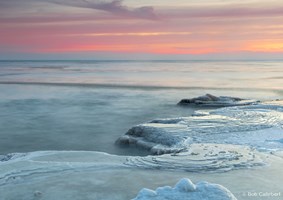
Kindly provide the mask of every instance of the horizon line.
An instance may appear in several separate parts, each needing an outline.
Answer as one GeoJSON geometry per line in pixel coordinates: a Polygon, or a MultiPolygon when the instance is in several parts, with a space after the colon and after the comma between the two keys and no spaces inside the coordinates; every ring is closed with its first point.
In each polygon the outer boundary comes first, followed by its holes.
{"type": "Polygon", "coordinates": [[[87,59],[0,59],[0,62],[14,62],[31,61],[35,62],[50,61],[90,61],[113,62],[117,61],[121,62],[125,61],[130,62],[128,61],[134,62],[139,61],[143,62],[141,61],[283,61],[283,58],[263,58],[259,59],[255,58],[242,58],[244,59],[239,58],[235,58],[231,59],[227,58],[228,59],[223,58],[219,58],[213,59],[214,58],[204,59],[160,59],[91,59],[85,58],[87,59]]]}

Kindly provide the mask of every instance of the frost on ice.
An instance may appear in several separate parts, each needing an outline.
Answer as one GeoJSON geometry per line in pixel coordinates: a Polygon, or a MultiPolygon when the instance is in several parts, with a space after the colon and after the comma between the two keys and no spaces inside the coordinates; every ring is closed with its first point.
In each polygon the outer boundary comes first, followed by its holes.
{"type": "Polygon", "coordinates": [[[283,117],[282,106],[276,105],[268,105],[260,104],[258,105],[241,106],[220,108],[209,112],[198,112],[192,116],[186,117],[161,119],[157,119],[150,122],[138,125],[133,127],[124,135],[119,138],[115,143],[122,145],[130,145],[145,149],[155,154],[178,153],[189,149],[191,144],[196,143],[215,143],[228,144],[245,145],[262,149],[275,149],[273,148],[283,149],[283,144],[280,142],[283,137],[283,117]]]}
{"type": "Polygon", "coordinates": [[[221,185],[213,184],[206,182],[200,182],[196,184],[193,184],[190,179],[182,178],[174,187],[166,186],[157,188],[155,191],[148,189],[143,189],[138,193],[137,197],[132,200],[162,200],[166,199],[177,200],[185,200],[183,199],[192,200],[210,200],[214,199],[221,200],[237,200],[235,196],[227,189],[221,185]]]}

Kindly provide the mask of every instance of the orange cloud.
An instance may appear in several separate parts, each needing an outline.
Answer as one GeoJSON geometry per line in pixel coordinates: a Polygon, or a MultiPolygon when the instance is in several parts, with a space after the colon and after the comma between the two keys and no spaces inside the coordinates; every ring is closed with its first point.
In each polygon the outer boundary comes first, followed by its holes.
{"type": "Polygon", "coordinates": [[[271,52],[269,53],[276,52],[283,52],[283,41],[259,41],[252,43],[247,46],[246,49],[246,50],[250,51],[263,52],[271,52]]]}

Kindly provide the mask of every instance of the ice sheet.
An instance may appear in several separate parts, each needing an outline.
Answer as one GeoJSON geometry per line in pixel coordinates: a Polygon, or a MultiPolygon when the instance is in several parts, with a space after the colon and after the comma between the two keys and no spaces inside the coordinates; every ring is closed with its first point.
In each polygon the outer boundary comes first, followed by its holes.
{"type": "Polygon", "coordinates": [[[75,199],[78,200],[91,200],[95,199],[112,200],[118,200],[133,199],[142,188],[154,188],[166,185],[174,185],[180,178],[190,178],[193,182],[206,181],[223,185],[235,194],[239,200],[245,200],[241,193],[263,188],[267,191],[281,191],[280,181],[282,177],[281,173],[282,158],[276,155],[268,154],[264,153],[252,152],[248,149],[242,149],[240,153],[232,152],[238,150],[241,146],[232,146],[228,147],[220,145],[217,147],[207,144],[202,146],[212,153],[205,157],[206,161],[199,159],[204,155],[196,153],[203,152],[200,146],[193,147],[195,150],[188,155],[182,153],[178,156],[174,155],[151,156],[145,157],[119,156],[99,152],[73,151],[59,151],[33,152],[25,154],[20,154],[12,159],[0,162],[0,190],[1,198],[6,200],[23,199],[23,200],[30,199],[35,200],[39,199],[50,200],[58,199],[63,200],[75,199]],[[261,163],[262,160],[267,164],[263,167],[257,167],[249,168],[253,165],[245,165],[245,163],[261,163]],[[217,157],[221,159],[215,163],[214,169],[210,169],[209,173],[195,173],[198,172],[205,172],[207,166],[211,166],[217,157]],[[210,173],[213,172],[223,172],[219,166],[223,169],[229,165],[238,170],[223,171],[226,173],[210,173]],[[231,151],[231,152],[217,152],[219,148],[224,148],[231,151]],[[221,154],[219,156],[215,155],[217,153],[221,154]]]}
{"type": "Polygon", "coordinates": [[[159,154],[186,151],[190,148],[190,144],[195,143],[212,143],[233,144],[246,145],[263,150],[283,149],[283,145],[281,141],[283,137],[283,107],[279,105],[265,105],[261,104],[257,105],[221,108],[209,112],[199,111],[193,116],[176,118],[162,119],[157,119],[150,122],[138,125],[131,128],[125,135],[120,137],[117,141],[118,144],[125,145],[130,145],[137,146],[141,148],[149,150],[153,154],[159,154]]]}

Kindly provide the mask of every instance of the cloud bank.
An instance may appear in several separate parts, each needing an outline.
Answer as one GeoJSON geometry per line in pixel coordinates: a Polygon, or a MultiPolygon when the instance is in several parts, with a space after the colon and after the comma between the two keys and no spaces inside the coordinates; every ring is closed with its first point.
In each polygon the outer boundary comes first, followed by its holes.
{"type": "Polygon", "coordinates": [[[234,53],[238,55],[248,55],[248,52],[262,52],[276,55],[283,54],[283,27],[282,23],[283,9],[282,0],[273,0],[267,3],[263,0],[246,0],[250,3],[243,2],[239,3],[235,0],[229,0],[216,4],[211,2],[220,2],[220,0],[191,0],[196,4],[183,0],[175,2],[169,0],[155,1],[145,0],[141,1],[125,0],[16,0],[0,1],[0,53],[26,52],[43,53],[66,52],[101,52],[130,53],[183,55],[218,54],[234,53]]]}

